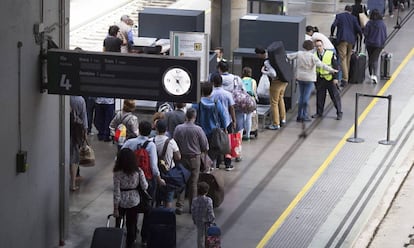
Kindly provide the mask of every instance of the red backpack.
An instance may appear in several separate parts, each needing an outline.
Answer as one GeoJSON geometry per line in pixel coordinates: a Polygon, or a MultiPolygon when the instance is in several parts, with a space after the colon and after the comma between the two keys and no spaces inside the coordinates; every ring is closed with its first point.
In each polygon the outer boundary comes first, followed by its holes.
{"type": "Polygon", "coordinates": [[[152,170],[151,168],[149,154],[147,150],[146,149],[147,146],[150,141],[148,140],[142,144],[138,144],[135,152],[136,158],[137,156],[138,165],[143,171],[145,176],[148,180],[152,179],[152,170]]]}

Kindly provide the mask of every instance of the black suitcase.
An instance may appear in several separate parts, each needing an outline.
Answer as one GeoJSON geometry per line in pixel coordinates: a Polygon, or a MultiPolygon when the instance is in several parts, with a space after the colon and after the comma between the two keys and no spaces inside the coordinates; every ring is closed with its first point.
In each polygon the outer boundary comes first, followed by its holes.
{"type": "Polygon", "coordinates": [[[282,41],[276,41],[272,43],[267,47],[267,50],[269,61],[272,66],[276,71],[278,77],[281,81],[286,82],[292,82],[294,76],[293,75],[293,71],[292,67],[287,58],[284,46],[282,41]]]}
{"type": "Polygon", "coordinates": [[[348,82],[352,84],[360,84],[364,82],[365,78],[366,60],[366,55],[364,54],[358,54],[354,51],[351,56],[349,72],[349,77],[348,82]]]}
{"type": "Polygon", "coordinates": [[[381,79],[389,79],[390,77],[390,71],[392,54],[387,52],[383,52],[381,55],[380,62],[380,75],[381,79]]]}
{"type": "Polygon", "coordinates": [[[125,248],[126,246],[126,231],[123,227],[123,220],[121,220],[121,222],[120,227],[109,227],[110,225],[110,220],[113,215],[111,215],[113,214],[109,215],[108,214],[106,227],[100,227],[95,229],[92,240],[91,247],[92,248],[125,248]]]}
{"type": "Polygon", "coordinates": [[[148,248],[176,248],[176,217],[174,209],[168,208],[160,207],[152,209],[148,215],[148,221],[149,237],[147,243],[148,248]]]}
{"type": "Polygon", "coordinates": [[[209,191],[207,195],[208,196],[212,199],[214,208],[218,207],[223,202],[224,198],[224,179],[222,174],[217,170],[214,170],[208,173],[200,173],[199,176],[199,182],[206,182],[209,186],[209,191]]]}

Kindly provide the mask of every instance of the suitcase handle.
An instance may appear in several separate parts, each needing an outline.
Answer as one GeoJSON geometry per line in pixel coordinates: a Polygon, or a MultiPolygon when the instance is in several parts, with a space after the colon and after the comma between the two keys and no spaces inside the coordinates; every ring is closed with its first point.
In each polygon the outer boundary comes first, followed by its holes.
{"type": "MultiPolygon", "coordinates": [[[[112,214],[110,214],[107,216],[107,220],[106,227],[109,227],[110,223],[110,220],[112,216],[116,221],[116,217],[112,214]]],[[[119,228],[123,228],[124,221],[124,217],[122,218],[121,219],[119,228]]]]}

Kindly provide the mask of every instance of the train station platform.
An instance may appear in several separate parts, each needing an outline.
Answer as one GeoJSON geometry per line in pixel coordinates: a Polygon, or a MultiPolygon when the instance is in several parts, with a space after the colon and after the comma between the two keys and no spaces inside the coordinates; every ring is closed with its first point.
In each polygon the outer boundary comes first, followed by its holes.
{"type": "MultiPolygon", "coordinates": [[[[296,110],[289,112],[287,125],[278,131],[262,130],[256,139],[243,143],[242,162],[236,163],[233,171],[218,171],[225,177],[225,199],[221,206],[215,209],[216,223],[222,230],[222,247],[239,247],[243,248],[258,247],[373,247],[378,248],[401,247],[409,241],[408,235],[413,232],[414,218],[411,212],[414,196],[414,175],[411,171],[414,159],[414,89],[411,85],[414,62],[414,47],[412,42],[414,19],[410,17],[398,31],[393,31],[397,19],[386,16],[385,21],[389,34],[394,33],[385,50],[393,53],[392,64],[392,77],[388,80],[382,80],[376,85],[367,80],[362,84],[349,85],[342,92],[343,120],[337,121],[335,111],[329,100],[323,118],[315,119],[305,126],[306,137],[303,136],[302,124],[296,122],[296,110]],[[357,143],[348,142],[347,138],[354,137],[355,109],[356,93],[378,96],[391,96],[390,136],[387,140],[388,99],[363,96],[359,98],[357,118],[358,138],[363,138],[365,142],[357,143]],[[394,141],[393,145],[378,144],[382,140],[394,141]]],[[[106,224],[106,217],[112,210],[112,172],[116,150],[115,145],[98,141],[96,136],[88,136],[96,154],[96,166],[91,168],[81,168],[80,190],[70,194],[70,228],[65,247],[89,247],[94,229],[106,224]]],[[[177,215],[177,248],[196,247],[196,232],[187,207],[183,215],[177,215]]],[[[313,12],[299,5],[293,5],[289,7],[289,15],[306,15],[308,25],[318,26],[321,31],[327,35],[335,14],[313,12]]],[[[315,97],[310,100],[311,113],[315,112],[315,97]]],[[[149,117],[143,114],[137,116],[141,120],[149,117]]],[[[404,11],[401,17],[408,16],[409,11],[404,11]]]]}

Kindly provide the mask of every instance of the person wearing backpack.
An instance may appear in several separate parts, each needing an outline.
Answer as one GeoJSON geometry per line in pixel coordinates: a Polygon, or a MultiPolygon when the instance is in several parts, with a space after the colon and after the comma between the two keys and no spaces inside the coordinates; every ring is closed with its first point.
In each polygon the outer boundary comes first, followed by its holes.
{"type": "Polygon", "coordinates": [[[118,152],[122,146],[125,142],[127,140],[138,136],[138,118],[132,113],[135,109],[135,99],[126,99],[123,103],[123,109],[116,114],[112,120],[109,126],[110,132],[112,137],[114,141],[118,146],[118,152]]]}
{"type": "Polygon", "coordinates": [[[201,92],[202,96],[199,103],[194,103],[192,107],[197,110],[197,115],[196,124],[200,126],[203,130],[209,142],[209,150],[208,154],[213,161],[213,167],[219,168],[220,157],[225,154],[222,154],[211,146],[211,142],[214,129],[219,128],[226,131],[226,122],[224,113],[226,110],[222,104],[221,101],[215,100],[211,97],[213,86],[211,83],[201,83],[201,92]]]}
{"type": "MultiPolygon", "coordinates": [[[[160,172],[162,171],[167,172],[175,167],[175,161],[181,160],[181,155],[177,144],[174,139],[170,138],[166,135],[167,125],[166,120],[159,120],[156,125],[157,135],[152,139],[156,146],[158,157],[158,165],[160,172]]],[[[172,208],[172,204],[174,197],[175,190],[171,190],[166,187],[158,187],[157,202],[161,203],[168,208],[172,208]]]]}
{"type": "MultiPolygon", "coordinates": [[[[249,67],[244,67],[242,70],[242,81],[245,89],[248,94],[256,101],[258,101],[257,90],[257,84],[256,80],[251,77],[252,75],[252,69],[249,67]]],[[[246,132],[245,136],[242,138],[245,140],[250,140],[250,135],[252,124],[252,117],[254,112],[250,112],[252,113],[245,113],[244,116],[244,129],[246,132]]]]}
{"type": "Polygon", "coordinates": [[[266,127],[267,129],[274,130],[279,130],[281,126],[286,125],[286,112],[284,100],[284,96],[286,88],[288,83],[280,80],[278,76],[274,67],[270,63],[267,51],[263,47],[258,47],[254,49],[256,54],[259,58],[264,60],[263,65],[261,69],[261,74],[268,76],[270,82],[269,93],[272,117],[272,124],[266,127]]]}
{"type": "MultiPolygon", "coordinates": [[[[134,151],[137,157],[139,167],[142,169],[148,182],[148,189],[147,191],[150,195],[154,200],[157,186],[164,186],[166,185],[165,181],[161,178],[160,173],[158,167],[158,160],[156,146],[154,143],[149,140],[149,135],[151,131],[151,123],[147,121],[141,121],[138,126],[139,132],[138,137],[134,138],[128,139],[122,147],[123,148],[128,148],[134,151]]],[[[144,216],[141,231],[142,242],[145,243],[148,239],[148,213],[144,213],[144,216]]]]}

